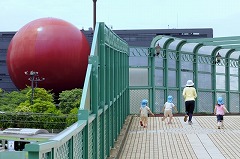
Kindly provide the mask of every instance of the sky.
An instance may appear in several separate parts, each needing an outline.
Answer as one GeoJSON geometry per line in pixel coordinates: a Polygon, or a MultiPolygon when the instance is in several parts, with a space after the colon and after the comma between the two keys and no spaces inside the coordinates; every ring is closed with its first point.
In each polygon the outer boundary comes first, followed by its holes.
{"type": "MultiPolygon", "coordinates": [[[[239,10],[240,0],[160,0],[97,0],[97,11],[96,22],[103,22],[110,28],[114,30],[146,29],[172,29],[213,28],[213,37],[240,36],[240,8],[239,10]]],[[[0,0],[0,32],[7,31],[17,31],[26,24],[36,19],[49,17],[61,19],[71,23],[80,29],[88,30],[90,27],[93,28],[93,0],[0,0]]]]}

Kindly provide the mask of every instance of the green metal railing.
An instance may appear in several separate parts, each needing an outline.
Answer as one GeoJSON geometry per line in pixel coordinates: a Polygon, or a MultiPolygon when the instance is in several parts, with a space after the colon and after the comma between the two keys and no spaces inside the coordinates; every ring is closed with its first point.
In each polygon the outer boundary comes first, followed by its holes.
{"type": "MultiPolygon", "coordinates": [[[[225,46],[210,46],[206,43],[202,44],[202,39],[187,40],[164,36],[157,36],[152,42],[151,46],[148,48],[134,47],[130,47],[130,57],[129,55],[130,63],[130,84],[129,88],[130,92],[130,114],[137,114],[139,111],[139,106],[142,99],[148,99],[150,108],[152,109],[154,113],[160,113],[168,95],[172,95],[174,98],[174,103],[178,106],[178,111],[184,113],[185,109],[184,102],[182,95],[182,91],[185,86],[187,80],[190,79],[194,81],[198,96],[196,100],[196,107],[195,111],[199,113],[212,113],[218,96],[222,96],[228,109],[233,113],[240,113],[239,106],[240,101],[239,94],[240,91],[239,86],[239,78],[240,73],[239,68],[240,64],[239,56],[239,52],[235,52],[235,56],[231,58],[230,54],[237,50],[237,48],[234,49],[229,46],[225,50],[225,46]],[[216,63],[216,54],[220,51],[222,55],[227,54],[222,56],[220,61],[216,63]],[[157,54],[156,46],[158,42],[162,44],[159,54],[157,54]],[[224,85],[224,89],[220,87],[224,85]]],[[[207,41],[214,41],[215,39],[208,38],[207,41]]],[[[238,43],[240,43],[240,37],[238,37],[238,43]]],[[[234,37],[225,39],[235,39],[234,37]]],[[[230,46],[234,47],[237,45],[232,45],[230,46]]],[[[223,41],[222,44],[226,44],[223,41]]]]}
{"type": "Polygon", "coordinates": [[[118,36],[102,23],[97,23],[94,34],[85,80],[80,107],[78,115],[78,122],[72,125],[53,138],[46,142],[26,144],[25,150],[28,154],[28,159],[96,159],[94,158],[105,159],[110,155],[110,149],[114,147],[114,144],[123,125],[125,120],[129,113],[129,91],[128,87],[129,85],[128,81],[129,73],[129,48],[126,42],[119,38],[118,36]]]}

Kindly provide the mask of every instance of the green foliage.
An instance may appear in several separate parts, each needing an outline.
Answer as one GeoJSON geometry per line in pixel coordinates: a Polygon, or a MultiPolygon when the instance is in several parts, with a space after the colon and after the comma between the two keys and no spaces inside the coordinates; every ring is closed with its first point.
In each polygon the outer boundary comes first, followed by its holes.
{"type": "Polygon", "coordinates": [[[25,101],[25,102],[20,104],[15,110],[15,112],[32,112],[29,101],[25,101]]]}
{"type": "MultiPolygon", "coordinates": [[[[51,94],[51,92],[46,90],[43,88],[34,88],[34,93],[33,91],[34,95],[33,102],[37,102],[38,101],[40,100],[44,101],[48,101],[52,103],[54,102],[53,94],[51,94]],[[38,100],[36,101],[34,100],[38,100]]],[[[29,89],[27,93],[26,94],[29,100],[31,100],[32,94],[32,89],[29,89]]]]}
{"type": "Polygon", "coordinates": [[[27,98],[30,99],[30,100],[26,100],[25,102],[20,103],[18,107],[14,110],[17,112],[25,112],[42,113],[53,113],[58,111],[54,103],[53,94],[52,94],[48,91],[42,88],[35,88],[34,91],[33,105],[31,105],[30,101],[31,99],[32,94],[32,90],[29,88],[28,87],[28,91],[24,90],[26,93],[27,98]]]}
{"type": "Polygon", "coordinates": [[[21,103],[27,101],[25,100],[29,100],[28,99],[25,93],[15,91],[11,92],[6,92],[2,91],[1,94],[0,106],[0,110],[5,112],[10,111],[14,111],[15,108],[21,103]]]}
{"type": "Polygon", "coordinates": [[[68,114],[71,110],[75,108],[79,108],[80,104],[80,100],[82,95],[82,89],[72,89],[74,90],[70,90],[62,91],[64,92],[60,93],[59,98],[59,107],[62,113],[64,114],[68,114]]]}
{"type": "Polygon", "coordinates": [[[57,111],[55,104],[52,103],[48,101],[43,101],[39,99],[35,100],[33,105],[31,105],[31,108],[32,112],[37,113],[53,113],[57,111]]]}
{"type": "Polygon", "coordinates": [[[14,91],[9,93],[4,91],[5,90],[0,89],[0,98],[1,96],[0,105],[0,127],[4,128],[11,127],[39,128],[46,129],[59,129],[59,130],[63,129],[77,121],[78,108],[80,104],[80,100],[82,93],[82,89],[76,89],[68,91],[63,91],[60,95],[59,99],[61,108],[58,110],[55,105],[54,100],[54,94],[42,88],[34,88],[34,93],[33,104],[31,104],[32,90],[30,87],[28,87],[20,91],[14,91]]]}
{"type": "Polygon", "coordinates": [[[0,88],[0,94],[4,92],[4,90],[0,88]]]}
{"type": "Polygon", "coordinates": [[[6,113],[1,113],[0,116],[1,120],[0,125],[0,127],[5,129],[6,128],[11,127],[18,128],[16,127],[25,128],[30,128],[49,129],[58,129],[62,130],[62,129],[66,128],[66,119],[67,115],[58,114],[54,114],[32,113],[27,113],[23,112],[15,113],[10,112],[6,113]]]}
{"type": "Polygon", "coordinates": [[[27,86],[27,87],[19,91],[21,92],[21,93],[26,95],[27,93],[31,88],[32,87],[27,86]]]}
{"type": "Polygon", "coordinates": [[[42,101],[38,99],[36,99],[35,101],[34,99],[34,103],[32,106],[29,101],[27,101],[23,103],[22,103],[14,110],[17,112],[24,112],[41,113],[56,113],[60,114],[59,113],[55,105],[55,104],[52,103],[48,101],[42,101]]]}
{"type": "Polygon", "coordinates": [[[76,122],[77,120],[78,108],[73,108],[70,112],[66,119],[67,126],[69,126],[76,122]]]}

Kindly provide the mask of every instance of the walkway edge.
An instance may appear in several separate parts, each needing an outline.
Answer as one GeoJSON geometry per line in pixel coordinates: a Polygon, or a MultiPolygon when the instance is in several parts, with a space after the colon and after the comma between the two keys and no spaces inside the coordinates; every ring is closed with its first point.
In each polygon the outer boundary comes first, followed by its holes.
{"type": "Polygon", "coordinates": [[[115,141],[114,148],[113,147],[110,151],[110,157],[106,158],[109,159],[119,159],[121,153],[127,137],[127,135],[129,131],[130,125],[131,127],[132,120],[134,115],[131,115],[127,116],[127,117],[119,135],[117,141],[115,141]]]}

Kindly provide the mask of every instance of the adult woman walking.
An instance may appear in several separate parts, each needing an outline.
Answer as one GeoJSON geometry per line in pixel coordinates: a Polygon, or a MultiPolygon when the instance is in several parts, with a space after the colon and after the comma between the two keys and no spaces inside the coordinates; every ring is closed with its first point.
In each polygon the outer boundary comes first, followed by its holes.
{"type": "Polygon", "coordinates": [[[188,118],[188,123],[190,126],[192,123],[192,116],[194,111],[195,105],[195,100],[197,96],[196,89],[194,88],[194,84],[192,80],[188,80],[186,84],[186,86],[183,90],[183,95],[185,102],[185,109],[186,115],[184,117],[184,122],[186,122],[188,118]]]}

